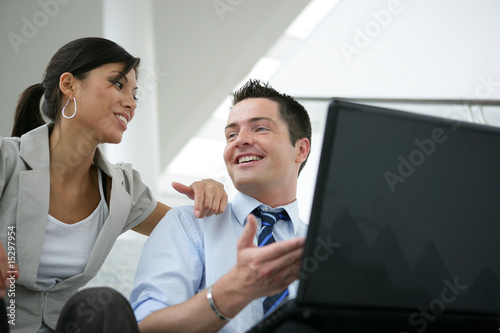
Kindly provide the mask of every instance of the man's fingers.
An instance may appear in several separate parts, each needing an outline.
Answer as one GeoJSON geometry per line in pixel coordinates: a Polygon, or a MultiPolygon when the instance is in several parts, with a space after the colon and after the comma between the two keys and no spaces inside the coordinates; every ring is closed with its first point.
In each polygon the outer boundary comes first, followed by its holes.
{"type": "Polygon", "coordinates": [[[238,251],[239,251],[250,246],[255,247],[253,241],[255,237],[257,229],[257,221],[254,215],[253,214],[249,214],[247,218],[247,221],[243,231],[237,242],[237,247],[238,251]]]}
{"type": "Polygon", "coordinates": [[[272,287],[266,296],[272,295],[284,290],[287,287],[294,281],[298,279],[300,275],[300,261],[292,265],[288,266],[277,272],[273,276],[269,278],[269,286],[272,287]]]}
{"type": "Polygon", "coordinates": [[[299,278],[301,270],[302,256],[301,254],[294,262],[289,265],[288,265],[278,272],[279,275],[284,284],[287,285],[299,278]]]}
{"type": "Polygon", "coordinates": [[[302,253],[302,249],[297,249],[279,258],[264,263],[260,266],[259,283],[265,296],[273,295],[283,290],[291,283],[299,277],[302,253]]]}
{"type": "Polygon", "coordinates": [[[257,221],[254,215],[250,214],[247,218],[247,222],[243,231],[237,243],[238,253],[238,271],[243,273],[236,275],[242,278],[242,286],[247,289],[248,293],[257,297],[267,296],[282,290],[298,276],[305,240],[304,238],[298,238],[277,242],[261,247],[257,247],[254,242],[257,229],[257,221]]]}
{"type": "Polygon", "coordinates": [[[290,251],[286,253],[281,256],[266,260],[262,262],[262,272],[264,276],[271,277],[277,275],[281,275],[283,271],[294,270],[300,267],[300,263],[302,258],[303,252],[303,248],[298,248],[290,251]]]}
{"type": "Polygon", "coordinates": [[[298,249],[302,252],[305,242],[305,238],[299,237],[291,239],[277,242],[264,246],[260,248],[261,252],[261,256],[267,260],[272,260],[281,257],[298,249]]]}

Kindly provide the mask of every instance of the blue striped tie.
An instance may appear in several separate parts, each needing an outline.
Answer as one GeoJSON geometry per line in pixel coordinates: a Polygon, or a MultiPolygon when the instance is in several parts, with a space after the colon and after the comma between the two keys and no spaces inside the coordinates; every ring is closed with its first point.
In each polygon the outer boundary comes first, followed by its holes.
{"type": "MultiPolygon", "coordinates": [[[[291,221],[287,212],[284,210],[278,213],[274,212],[269,212],[263,211],[258,207],[251,213],[253,214],[261,219],[261,230],[258,237],[258,245],[259,247],[267,245],[276,241],[272,233],[273,225],[279,220],[291,221]]],[[[266,297],[263,302],[263,308],[265,316],[277,307],[288,295],[288,289],[285,290],[277,294],[270,296],[266,297]]]]}

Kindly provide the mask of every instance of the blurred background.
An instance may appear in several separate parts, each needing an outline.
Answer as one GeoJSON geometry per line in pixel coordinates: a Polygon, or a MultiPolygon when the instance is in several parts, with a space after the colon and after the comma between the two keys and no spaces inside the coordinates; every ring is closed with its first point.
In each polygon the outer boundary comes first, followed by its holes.
{"type": "MultiPolygon", "coordinates": [[[[224,183],[230,197],[235,193],[221,158],[225,143],[223,131],[229,110],[231,93],[252,77],[270,82],[273,87],[298,99],[309,111],[313,127],[312,153],[300,177],[298,195],[301,219],[308,222],[328,104],[332,97],[344,97],[403,110],[492,125],[500,127],[500,46],[497,40],[500,30],[500,2],[496,0],[292,0],[4,0],[0,0],[0,38],[1,89],[0,136],[10,136],[16,102],[22,91],[30,85],[41,82],[44,70],[52,55],[65,43],[83,36],[100,36],[114,40],[134,55],[142,59],[139,80],[139,104],[136,114],[120,145],[107,145],[102,148],[112,162],[131,162],[159,200],[171,206],[191,204],[190,200],[176,193],[171,187],[172,180],[188,184],[204,178],[212,178],[224,183]]],[[[114,287],[128,297],[144,237],[131,231],[120,237],[101,271],[89,286],[106,285],[114,287]]]]}

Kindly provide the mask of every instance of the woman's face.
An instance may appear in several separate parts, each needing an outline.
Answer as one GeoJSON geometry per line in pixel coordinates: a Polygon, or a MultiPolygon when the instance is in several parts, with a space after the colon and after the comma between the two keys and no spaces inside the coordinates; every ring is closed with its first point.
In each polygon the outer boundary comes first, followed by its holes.
{"type": "MultiPolygon", "coordinates": [[[[122,63],[110,63],[97,68],[87,73],[84,79],[75,81],[75,96],[77,104],[77,112],[74,118],[67,122],[76,121],[75,125],[83,126],[77,130],[90,130],[91,135],[100,142],[113,143],[117,143],[121,142],[123,134],[134,115],[137,106],[136,99],[137,90],[136,73],[133,69],[118,81],[118,77],[124,66],[122,63]]],[[[74,110],[74,106],[71,100],[64,114],[71,115],[74,110]]]]}

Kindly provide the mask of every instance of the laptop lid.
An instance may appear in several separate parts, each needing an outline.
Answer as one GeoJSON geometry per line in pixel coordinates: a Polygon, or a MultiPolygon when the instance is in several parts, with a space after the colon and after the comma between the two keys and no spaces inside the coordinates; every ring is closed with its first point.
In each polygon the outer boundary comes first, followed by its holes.
{"type": "Polygon", "coordinates": [[[365,312],[399,312],[405,315],[410,323],[444,314],[454,316],[498,317],[500,311],[500,129],[487,126],[460,122],[333,99],[329,107],[308,233],[303,260],[297,303],[304,307],[333,309],[365,312]]]}

